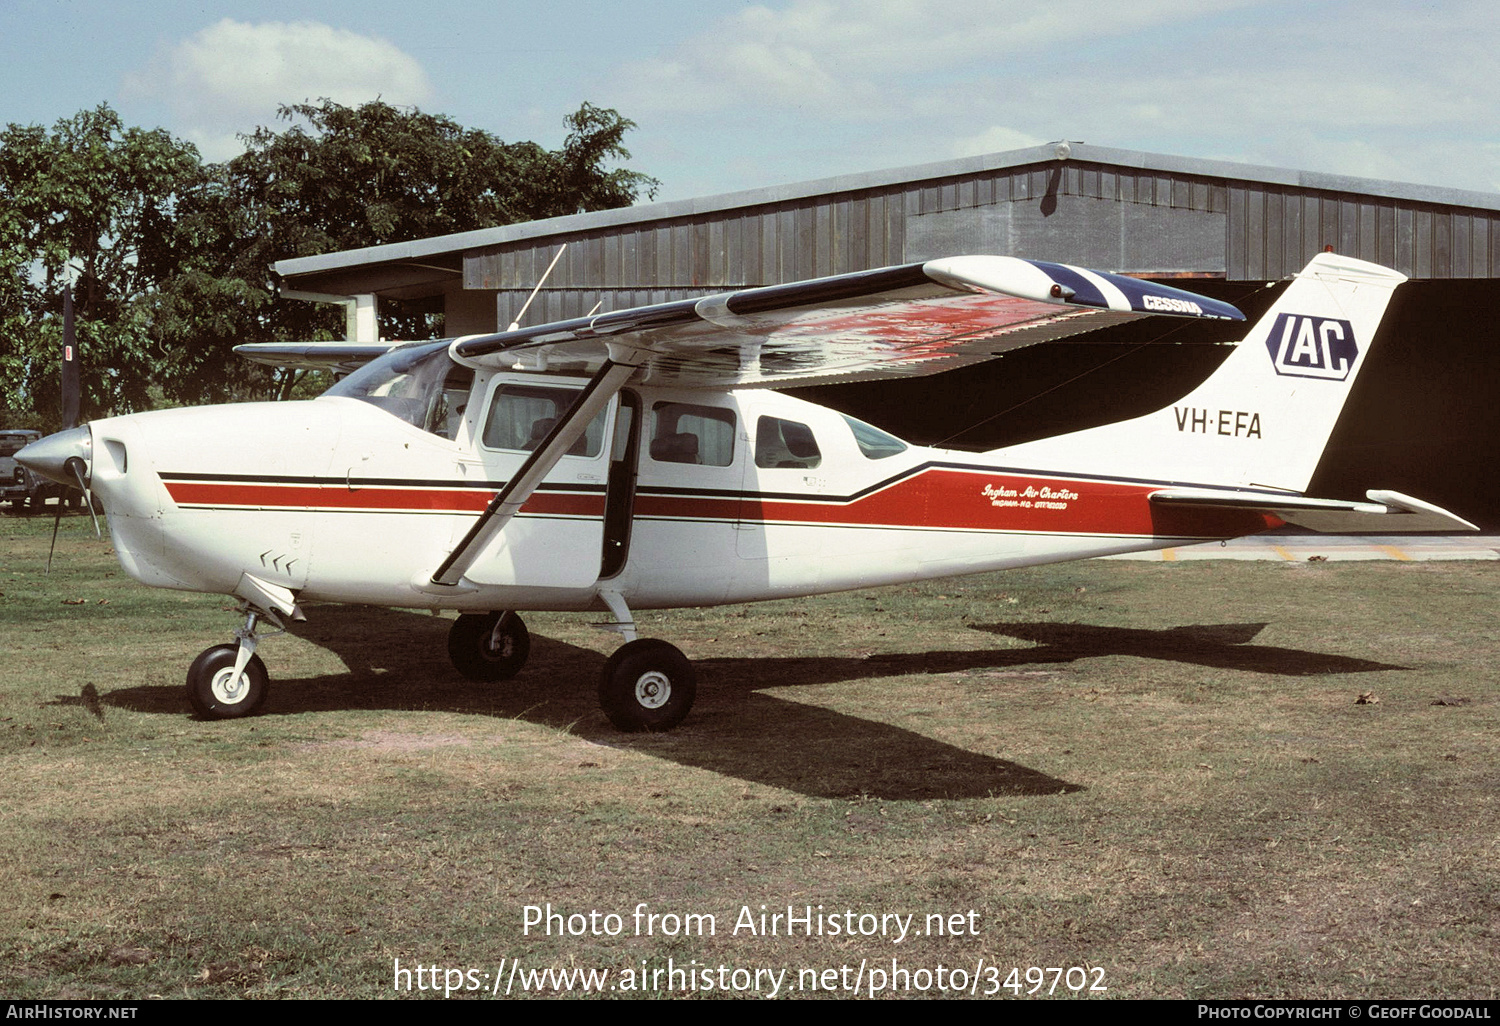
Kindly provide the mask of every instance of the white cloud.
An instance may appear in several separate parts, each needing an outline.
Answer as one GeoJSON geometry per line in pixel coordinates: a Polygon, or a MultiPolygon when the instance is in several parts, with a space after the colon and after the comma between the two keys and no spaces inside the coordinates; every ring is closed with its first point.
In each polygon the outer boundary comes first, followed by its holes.
{"type": "Polygon", "coordinates": [[[1442,4],[1290,5],[1274,0],[1152,0],[1106,5],[1093,0],[975,0],[959,7],[930,0],[766,0],[720,18],[689,38],[610,72],[611,102],[644,123],[690,122],[718,138],[698,159],[727,164],[740,152],[767,151],[764,128],[775,125],[776,181],[1015,148],[1064,137],[1112,147],[1229,159],[1483,189],[1494,180],[1495,124],[1500,123],[1500,79],[1482,74],[1500,40],[1500,23],[1479,0],[1442,4]]]}
{"type": "MultiPolygon", "coordinates": [[[[884,110],[907,109],[932,81],[1003,75],[1005,62],[1055,52],[1064,57],[1089,41],[1148,30],[1152,25],[1204,16],[1202,0],[1139,0],[1130,4],[1103,5],[1094,0],[1052,0],[1048,3],[980,0],[959,7],[937,0],[793,0],[780,9],[758,5],[718,20],[708,31],[666,51],[657,59],[626,64],[617,80],[629,109],[702,112],[741,105],[774,105],[840,115],[871,106],[884,110]]],[[[1207,9],[1221,12],[1253,0],[1226,0],[1207,9]]]]}
{"type": "Polygon", "coordinates": [[[1047,141],[1006,126],[992,126],[979,133],[956,140],[953,146],[951,156],[958,157],[988,154],[1033,147],[1047,141]]]}
{"type": "Polygon", "coordinates": [[[352,106],[379,97],[393,104],[421,104],[430,100],[435,92],[421,64],[388,41],[315,22],[247,24],[226,18],[160,53],[147,67],[127,77],[126,92],[165,100],[174,113],[178,133],[198,144],[208,159],[223,159],[239,149],[235,134],[272,122],[278,106],[325,98],[352,106]]]}

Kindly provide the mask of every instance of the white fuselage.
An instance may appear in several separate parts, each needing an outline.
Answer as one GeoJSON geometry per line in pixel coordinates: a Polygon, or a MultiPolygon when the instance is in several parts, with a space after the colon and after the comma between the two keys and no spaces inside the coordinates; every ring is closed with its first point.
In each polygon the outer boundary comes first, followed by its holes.
{"type": "Polygon", "coordinates": [[[466,610],[603,608],[601,590],[621,596],[634,608],[700,606],[796,596],[1147,549],[1249,533],[1275,525],[1259,514],[1160,510],[1147,501],[1157,482],[1090,477],[1007,465],[1005,451],[974,454],[901,445],[827,409],[769,391],[712,392],[628,386],[453,588],[431,583],[432,574],[528,455],[530,416],[544,422],[552,392],[581,389],[582,380],[535,374],[480,372],[466,401],[436,431],[413,425],[371,402],[345,397],[161,411],[93,422],[93,485],[106,509],[119,558],[130,575],[150,585],[228,594],[247,574],[310,600],[466,610]]]}

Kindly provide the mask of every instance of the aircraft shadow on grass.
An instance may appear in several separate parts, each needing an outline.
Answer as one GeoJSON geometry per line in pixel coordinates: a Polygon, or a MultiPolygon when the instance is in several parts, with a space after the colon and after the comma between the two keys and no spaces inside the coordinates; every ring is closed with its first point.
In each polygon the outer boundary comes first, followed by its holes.
{"type": "Polygon", "coordinates": [[[1407,669],[1399,666],[1351,657],[1310,652],[1291,648],[1248,644],[1267,627],[1267,623],[1189,625],[1159,630],[1107,627],[1073,623],[1038,622],[1028,623],[973,625],[973,629],[1033,642],[1039,647],[1013,651],[1026,662],[1069,662],[1082,658],[1112,655],[1124,655],[1179,662],[1215,668],[1291,676],[1373,672],[1407,669]]]}
{"type": "MultiPolygon", "coordinates": [[[[895,726],[761,693],[765,689],[919,674],[940,674],[1064,663],[1111,654],[1135,655],[1215,667],[1295,676],[1401,669],[1372,661],[1248,644],[1265,624],[1190,626],[1158,631],[1059,623],[976,624],[976,629],[1034,642],[1037,647],[970,651],[934,651],[868,657],[709,658],[696,661],[701,687],[691,720],[673,732],[659,735],[622,735],[606,722],[596,704],[595,685],[605,658],[597,652],[533,635],[530,661],[517,679],[485,686],[464,680],[448,665],[445,645],[449,621],[420,612],[328,605],[296,635],[336,654],[349,672],[304,679],[275,679],[262,715],[289,715],[338,709],[427,709],[518,719],[566,730],[595,743],[645,752],[683,764],[816,797],[870,796],[890,801],[1065,793],[1082,787],[1013,762],[962,749],[895,726]]],[[[145,712],[178,714],[187,710],[181,687],[144,686],[111,691],[92,701],[145,712]]],[[[88,704],[88,697],[59,696],[62,704],[88,704]]]]}

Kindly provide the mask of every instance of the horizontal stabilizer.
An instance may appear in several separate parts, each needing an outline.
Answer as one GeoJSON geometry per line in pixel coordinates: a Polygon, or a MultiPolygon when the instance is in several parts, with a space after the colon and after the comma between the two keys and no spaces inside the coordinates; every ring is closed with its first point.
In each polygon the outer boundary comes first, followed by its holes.
{"type": "Polygon", "coordinates": [[[350,371],[406,343],[394,342],[363,343],[343,341],[251,343],[235,346],[234,352],[252,362],[268,366],[304,370],[323,370],[350,371]]]}
{"type": "Polygon", "coordinates": [[[1401,534],[1425,532],[1479,531],[1477,526],[1437,506],[1394,491],[1374,490],[1367,492],[1367,501],[1330,500],[1247,490],[1180,488],[1168,488],[1150,494],[1151,502],[1166,506],[1191,506],[1256,511],[1268,513],[1289,524],[1322,533],[1355,534],[1401,534]]]}

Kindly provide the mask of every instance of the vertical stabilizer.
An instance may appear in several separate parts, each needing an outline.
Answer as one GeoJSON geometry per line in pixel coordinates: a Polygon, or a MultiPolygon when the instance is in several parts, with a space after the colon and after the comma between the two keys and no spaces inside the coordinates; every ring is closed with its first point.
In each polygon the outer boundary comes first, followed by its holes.
{"type": "Polygon", "coordinates": [[[1134,419],[999,450],[996,454],[1015,467],[1189,484],[1304,492],[1368,352],[1394,289],[1407,278],[1391,269],[1352,258],[1323,252],[1313,259],[1219,368],[1193,392],[1162,410],[1134,419]]]}

